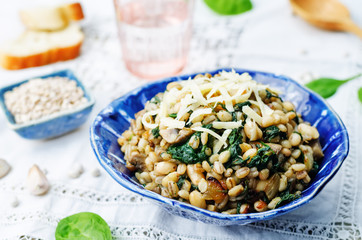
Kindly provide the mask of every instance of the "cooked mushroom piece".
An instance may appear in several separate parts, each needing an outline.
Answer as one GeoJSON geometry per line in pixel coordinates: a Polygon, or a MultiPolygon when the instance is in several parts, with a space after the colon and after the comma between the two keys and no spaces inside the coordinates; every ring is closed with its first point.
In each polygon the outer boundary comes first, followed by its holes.
{"type": "Polygon", "coordinates": [[[282,145],[273,143],[267,143],[267,145],[269,145],[272,150],[277,154],[281,151],[282,147],[282,145]]]}
{"type": "Polygon", "coordinates": [[[310,145],[311,145],[313,152],[313,156],[315,159],[319,159],[324,157],[324,155],[321,147],[320,142],[317,138],[316,140],[313,140],[310,145]]]}
{"type": "Polygon", "coordinates": [[[269,200],[273,199],[275,197],[279,190],[280,178],[279,174],[276,173],[269,179],[267,184],[266,185],[265,189],[265,193],[269,200]]]}
{"type": "Polygon", "coordinates": [[[300,145],[299,147],[302,151],[304,155],[304,163],[306,167],[307,172],[308,172],[312,169],[314,161],[313,152],[312,148],[310,146],[306,145],[300,145]]]}
{"type": "Polygon", "coordinates": [[[159,131],[159,132],[163,139],[165,139],[168,143],[172,143],[171,144],[176,142],[177,136],[178,138],[179,129],[178,129],[172,128],[174,129],[163,129],[159,131]]]}
{"type": "Polygon", "coordinates": [[[147,156],[144,154],[139,153],[137,152],[133,152],[128,160],[128,162],[132,165],[136,167],[136,169],[139,169],[143,171],[146,171],[145,160],[147,156]]]}
{"type": "Polygon", "coordinates": [[[171,129],[164,129],[160,130],[160,134],[164,140],[165,139],[168,143],[172,144],[179,143],[184,141],[194,132],[189,128],[185,128],[181,130],[173,128],[171,129]]]}
{"type": "Polygon", "coordinates": [[[207,200],[214,200],[216,204],[221,203],[227,195],[227,190],[223,188],[220,182],[216,179],[212,177],[210,177],[207,179],[207,183],[208,185],[207,190],[204,194],[204,198],[207,200]]]}

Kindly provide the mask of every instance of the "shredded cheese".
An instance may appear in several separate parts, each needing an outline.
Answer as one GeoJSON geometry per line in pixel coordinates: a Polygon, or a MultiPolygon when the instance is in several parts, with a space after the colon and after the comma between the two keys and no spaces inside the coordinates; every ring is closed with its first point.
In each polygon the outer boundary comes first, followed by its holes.
{"type": "Polygon", "coordinates": [[[154,110],[152,111],[146,112],[142,117],[142,121],[141,121],[145,128],[152,129],[157,127],[158,125],[159,124],[151,123],[153,121],[153,117],[151,116],[156,115],[158,114],[158,110],[154,110]]]}
{"type": "Polygon", "coordinates": [[[159,113],[158,113],[160,117],[167,117],[168,110],[167,107],[167,103],[162,101],[160,104],[160,108],[158,109],[160,109],[159,113]]]}
{"type": "Polygon", "coordinates": [[[219,90],[222,95],[225,102],[225,106],[228,111],[230,112],[234,112],[233,104],[232,103],[231,98],[227,90],[223,87],[222,86],[219,90]]]}
{"type": "Polygon", "coordinates": [[[177,120],[181,119],[184,115],[185,114],[189,111],[190,111],[190,108],[188,108],[190,105],[196,103],[196,100],[193,99],[191,94],[187,94],[180,102],[181,106],[179,111],[178,112],[176,120],[177,118],[177,120]]]}
{"type": "Polygon", "coordinates": [[[248,115],[248,117],[252,119],[260,125],[262,124],[262,117],[256,113],[253,109],[248,106],[243,106],[242,110],[244,113],[248,115]]]}
{"type": "Polygon", "coordinates": [[[194,83],[195,82],[190,81],[190,89],[192,92],[194,98],[200,103],[204,105],[208,104],[207,103],[206,100],[203,96],[201,92],[200,87],[194,83]]]}
{"type": "Polygon", "coordinates": [[[212,113],[212,109],[210,108],[204,108],[202,109],[198,109],[196,110],[190,115],[188,123],[193,122],[191,121],[198,117],[202,115],[212,114],[210,113],[212,113]]]}
{"type": "Polygon", "coordinates": [[[222,102],[223,101],[223,97],[221,96],[217,96],[219,97],[214,97],[207,100],[207,103],[215,103],[222,102]]]}
{"type": "Polygon", "coordinates": [[[160,126],[164,127],[180,129],[184,128],[185,124],[185,122],[184,121],[180,121],[169,117],[165,118],[162,118],[160,121],[160,126]]]}
{"type": "Polygon", "coordinates": [[[222,137],[221,135],[221,139],[217,142],[216,143],[213,148],[213,153],[217,153],[221,150],[222,146],[227,147],[227,145],[226,141],[229,135],[232,131],[231,129],[228,129],[224,131],[222,137]]]}
{"type": "MultiPolygon", "coordinates": [[[[263,117],[273,114],[273,110],[269,106],[264,103],[259,94],[259,92],[270,88],[266,85],[259,84],[252,80],[251,76],[247,73],[239,74],[233,70],[228,72],[224,71],[220,72],[217,76],[209,77],[200,77],[178,82],[182,88],[173,88],[165,92],[158,109],[147,112],[142,116],[142,124],[148,129],[152,129],[158,126],[163,127],[181,129],[187,124],[200,116],[203,116],[214,113],[211,107],[215,107],[220,103],[224,104],[227,111],[231,112],[235,111],[234,104],[250,101],[254,108],[260,109],[260,115],[249,106],[243,106],[242,112],[248,115],[247,120],[256,122],[261,125],[263,117]],[[178,109],[176,119],[169,118],[170,111],[175,112],[176,103],[178,109]],[[256,96],[254,101],[249,99],[252,94],[256,96]],[[154,122],[154,115],[158,116],[159,121],[154,122]],[[186,117],[189,113],[191,115],[186,117]]],[[[222,122],[216,121],[212,123],[214,129],[224,130],[221,136],[214,131],[203,127],[194,127],[193,130],[208,133],[216,138],[215,144],[213,148],[218,151],[227,144],[227,138],[232,129],[238,128],[243,125],[241,121],[233,122],[222,122]]],[[[278,92],[273,89],[272,92],[278,92]]]]}
{"type": "Polygon", "coordinates": [[[262,115],[263,116],[271,115],[273,112],[273,110],[271,109],[265,104],[264,103],[261,99],[259,95],[259,88],[257,87],[255,87],[253,91],[254,91],[254,94],[256,98],[262,115]]]}
{"type": "Polygon", "coordinates": [[[236,121],[238,122],[214,122],[212,123],[213,127],[213,128],[218,129],[232,129],[241,127],[242,123],[241,121],[236,121]]]}
{"type": "Polygon", "coordinates": [[[223,141],[223,144],[224,143],[226,144],[225,140],[224,142],[223,140],[222,137],[215,132],[209,129],[201,127],[192,127],[191,129],[195,131],[206,132],[208,133],[220,141],[223,141]]]}

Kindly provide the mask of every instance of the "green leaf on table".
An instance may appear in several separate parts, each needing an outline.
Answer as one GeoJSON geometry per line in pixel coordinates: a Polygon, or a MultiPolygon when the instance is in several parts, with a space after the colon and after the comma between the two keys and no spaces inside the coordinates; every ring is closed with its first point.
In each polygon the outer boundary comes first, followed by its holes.
{"type": "Polygon", "coordinates": [[[320,78],[312,81],[306,84],[306,87],[321,95],[324,98],[328,98],[335,94],[338,88],[349,81],[357,78],[361,76],[362,74],[358,74],[358,75],[352,77],[344,80],[339,80],[331,78],[320,78]]]}
{"type": "Polygon", "coordinates": [[[55,236],[56,240],[100,240],[98,239],[107,240],[111,240],[112,238],[111,232],[109,227],[107,223],[98,215],[94,213],[88,212],[80,212],[82,213],[75,214],[67,217],[61,220],[58,224],[56,229],[55,236]]]}
{"type": "Polygon", "coordinates": [[[362,103],[362,86],[360,89],[359,87],[358,93],[358,97],[360,102],[362,103]]]}
{"type": "Polygon", "coordinates": [[[240,14],[247,11],[251,10],[253,6],[250,0],[204,0],[207,5],[214,11],[220,14],[225,15],[233,15],[240,14]]]}

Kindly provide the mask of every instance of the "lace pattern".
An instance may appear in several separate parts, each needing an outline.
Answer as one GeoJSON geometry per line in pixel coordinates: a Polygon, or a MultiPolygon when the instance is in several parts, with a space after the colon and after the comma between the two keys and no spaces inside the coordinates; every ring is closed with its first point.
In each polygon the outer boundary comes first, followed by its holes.
{"type": "MultiPolygon", "coordinates": [[[[351,143],[349,157],[345,160],[342,177],[343,185],[341,192],[337,214],[333,222],[329,236],[333,238],[352,239],[361,239],[361,229],[356,223],[356,218],[358,213],[354,211],[356,208],[358,189],[358,175],[359,171],[358,156],[361,156],[361,152],[356,143],[361,142],[359,133],[361,133],[360,123],[357,121],[359,118],[359,112],[357,107],[348,108],[346,116],[352,116],[346,124],[349,131],[349,137],[351,143]]],[[[353,106],[357,96],[351,92],[348,105],[353,106]]]]}
{"type": "MultiPolygon", "coordinates": [[[[52,182],[51,188],[49,193],[60,197],[83,201],[90,203],[103,204],[119,204],[119,202],[126,204],[151,204],[140,196],[130,192],[126,191],[115,193],[104,192],[97,190],[86,188],[81,188],[72,186],[59,182],[52,182]]],[[[0,191],[11,191],[18,194],[27,194],[27,191],[23,185],[14,185],[10,187],[5,184],[0,184],[0,191]]]]}

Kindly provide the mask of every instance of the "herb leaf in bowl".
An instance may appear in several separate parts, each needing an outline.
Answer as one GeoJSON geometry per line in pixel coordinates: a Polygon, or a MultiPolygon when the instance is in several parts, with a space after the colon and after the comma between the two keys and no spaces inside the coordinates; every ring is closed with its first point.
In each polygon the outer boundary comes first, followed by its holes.
{"type": "Polygon", "coordinates": [[[359,87],[358,93],[358,97],[360,102],[362,103],[362,86],[360,89],[359,87]]]}
{"type": "Polygon", "coordinates": [[[312,81],[306,84],[306,88],[307,87],[320,95],[324,98],[328,98],[335,94],[338,88],[349,81],[357,78],[361,76],[362,74],[358,74],[358,75],[348,78],[344,80],[339,80],[331,78],[320,78],[312,81]]]}
{"type": "Polygon", "coordinates": [[[252,9],[252,4],[250,0],[204,0],[207,5],[214,11],[220,14],[225,15],[234,15],[243,13],[252,9]]]}
{"type": "Polygon", "coordinates": [[[67,217],[61,220],[58,224],[56,229],[55,236],[56,240],[69,240],[73,239],[82,240],[96,240],[100,239],[107,240],[111,240],[112,238],[111,232],[109,227],[107,223],[98,215],[94,213],[88,212],[82,212],[67,217]]]}

